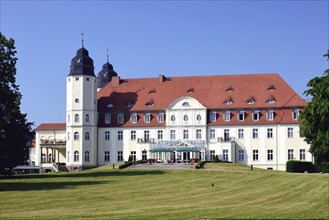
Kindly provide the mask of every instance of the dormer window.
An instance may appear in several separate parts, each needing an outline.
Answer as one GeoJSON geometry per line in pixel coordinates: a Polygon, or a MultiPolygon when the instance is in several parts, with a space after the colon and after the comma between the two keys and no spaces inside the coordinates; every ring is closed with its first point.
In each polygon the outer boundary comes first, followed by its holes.
{"type": "Polygon", "coordinates": [[[151,114],[149,113],[145,113],[144,116],[144,122],[146,123],[150,123],[151,121],[151,114]]]}
{"type": "Polygon", "coordinates": [[[227,92],[233,92],[234,90],[232,86],[230,86],[224,91],[227,92]]]}
{"type": "Polygon", "coordinates": [[[118,114],[118,116],[117,120],[118,124],[123,124],[124,122],[124,114],[118,114]]]}
{"type": "Polygon", "coordinates": [[[133,104],[131,103],[127,103],[126,106],[127,107],[129,108],[133,106],[133,104]]]}
{"type": "Polygon", "coordinates": [[[213,112],[210,112],[210,122],[215,122],[217,119],[217,113],[215,111],[211,111],[213,112]]]}
{"type": "Polygon", "coordinates": [[[254,121],[258,121],[260,118],[260,112],[258,110],[254,110],[252,114],[252,120],[254,121]]]}
{"type": "Polygon", "coordinates": [[[131,116],[131,123],[135,123],[133,124],[137,123],[137,118],[138,120],[137,116],[137,113],[133,113],[131,116]]]}
{"type": "Polygon", "coordinates": [[[276,102],[275,99],[269,99],[266,101],[268,104],[272,104],[276,102]]]}
{"type": "Polygon", "coordinates": [[[300,113],[299,109],[294,109],[292,112],[292,116],[293,120],[298,120],[299,118],[300,113]]]}
{"type": "Polygon", "coordinates": [[[223,104],[227,105],[231,105],[233,103],[232,100],[227,100],[223,102],[225,103],[223,104]]]}
{"type": "Polygon", "coordinates": [[[194,93],[194,89],[191,87],[189,88],[188,88],[186,92],[189,93],[194,93]]]}
{"type": "Polygon", "coordinates": [[[105,124],[110,124],[111,122],[111,114],[105,114],[104,120],[105,124]]]}
{"type": "Polygon", "coordinates": [[[187,102],[183,102],[182,106],[185,107],[187,107],[191,105],[187,102]]]}
{"type": "Polygon", "coordinates": [[[272,110],[268,110],[266,114],[267,120],[270,121],[274,120],[274,111],[272,110]]]}
{"type": "Polygon", "coordinates": [[[159,123],[163,123],[164,121],[164,113],[159,113],[157,117],[158,124],[159,123]]]}
{"type": "Polygon", "coordinates": [[[149,94],[155,94],[157,92],[155,91],[157,90],[153,89],[149,91],[149,94]]]}
{"type": "Polygon", "coordinates": [[[254,99],[249,99],[244,103],[249,104],[254,104],[255,103],[254,99]]]}
{"type": "Polygon", "coordinates": [[[109,103],[108,105],[107,103],[107,108],[113,108],[115,106],[111,103],[109,103]]]}
{"type": "Polygon", "coordinates": [[[224,121],[230,121],[231,117],[231,111],[225,111],[224,114],[224,121]]]}
{"type": "Polygon", "coordinates": [[[275,89],[274,85],[271,85],[266,89],[270,91],[275,90],[275,89]]]}
{"type": "Polygon", "coordinates": [[[148,101],[145,105],[148,107],[152,107],[154,105],[153,102],[154,101],[148,101]]]}
{"type": "Polygon", "coordinates": [[[240,121],[244,121],[245,119],[245,112],[243,111],[239,111],[238,114],[238,120],[240,121]]]}

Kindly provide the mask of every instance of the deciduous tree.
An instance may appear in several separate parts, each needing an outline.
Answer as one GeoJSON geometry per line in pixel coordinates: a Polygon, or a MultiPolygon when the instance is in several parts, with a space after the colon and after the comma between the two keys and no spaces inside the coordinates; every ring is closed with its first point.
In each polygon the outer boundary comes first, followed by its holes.
{"type": "Polygon", "coordinates": [[[21,113],[20,107],[22,95],[19,91],[19,87],[16,83],[16,62],[17,62],[15,46],[15,42],[11,37],[8,41],[5,36],[0,33],[0,173],[4,173],[5,171],[10,170],[16,165],[24,163],[28,143],[31,143],[33,135],[32,128],[31,130],[32,123],[27,122],[26,115],[21,113]]]}
{"type": "MultiPolygon", "coordinates": [[[[306,86],[312,87],[304,92],[307,96],[312,96],[312,100],[308,104],[304,110],[301,115],[301,134],[305,137],[305,141],[310,145],[310,152],[313,154],[316,164],[319,164],[323,162],[329,162],[329,69],[327,69],[322,77],[316,77],[310,80],[306,86]]],[[[329,49],[328,53],[324,55],[329,62],[329,49]]]]}

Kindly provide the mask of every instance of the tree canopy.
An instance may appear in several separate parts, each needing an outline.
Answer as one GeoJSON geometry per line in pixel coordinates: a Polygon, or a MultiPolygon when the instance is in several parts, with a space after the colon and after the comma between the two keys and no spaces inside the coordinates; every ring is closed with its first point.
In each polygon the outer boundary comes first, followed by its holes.
{"type": "Polygon", "coordinates": [[[11,38],[8,40],[0,31],[0,173],[4,173],[6,169],[10,170],[16,165],[24,163],[26,155],[27,145],[32,142],[33,134],[31,127],[34,123],[27,122],[26,115],[21,113],[20,107],[22,95],[19,91],[19,87],[16,83],[16,62],[17,62],[15,46],[15,41],[11,38]]]}
{"type": "MultiPolygon", "coordinates": [[[[312,87],[304,92],[307,96],[312,96],[312,99],[305,108],[301,115],[301,134],[305,137],[305,141],[310,145],[310,152],[313,154],[316,164],[323,162],[329,162],[329,69],[327,69],[322,77],[316,77],[312,79],[308,82],[307,87],[312,87]]],[[[329,49],[328,53],[323,56],[327,57],[327,61],[329,61],[329,49]]]]}

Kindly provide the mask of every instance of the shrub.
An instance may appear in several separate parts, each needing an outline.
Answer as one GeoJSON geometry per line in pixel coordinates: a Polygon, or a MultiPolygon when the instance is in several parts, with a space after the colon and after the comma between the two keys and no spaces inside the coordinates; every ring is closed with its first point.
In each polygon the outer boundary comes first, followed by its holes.
{"type": "Polygon", "coordinates": [[[322,162],[320,163],[315,165],[315,168],[317,172],[329,173],[329,162],[322,162]]]}
{"type": "Polygon", "coordinates": [[[201,160],[199,161],[198,162],[195,166],[196,169],[203,169],[205,164],[205,161],[201,160]]]}
{"type": "Polygon", "coordinates": [[[132,155],[129,155],[128,162],[132,162],[133,160],[133,159],[132,155]]]}
{"type": "Polygon", "coordinates": [[[286,171],[289,172],[297,172],[302,173],[306,171],[310,173],[313,172],[314,172],[314,166],[312,162],[301,161],[291,160],[287,162],[286,167],[286,171]]]}
{"type": "Polygon", "coordinates": [[[216,155],[214,159],[215,164],[216,163],[219,163],[220,161],[218,155],[216,155]]]}
{"type": "Polygon", "coordinates": [[[133,163],[132,161],[129,161],[124,163],[120,165],[119,164],[119,169],[123,169],[128,167],[134,164],[133,163]]]}

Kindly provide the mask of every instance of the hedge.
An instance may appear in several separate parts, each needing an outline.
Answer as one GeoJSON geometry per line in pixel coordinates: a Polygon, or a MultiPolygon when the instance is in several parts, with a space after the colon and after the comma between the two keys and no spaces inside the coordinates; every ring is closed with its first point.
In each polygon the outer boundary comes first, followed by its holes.
{"type": "Polygon", "coordinates": [[[291,160],[287,162],[286,167],[286,171],[289,172],[297,172],[302,173],[306,171],[310,173],[314,172],[315,171],[313,163],[311,162],[301,161],[291,160]]]}
{"type": "Polygon", "coordinates": [[[196,169],[203,169],[205,164],[205,161],[201,160],[200,161],[199,160],[195,166],[196,169]]]}
{"type": "Polygon", "coordinates": [[[317,165],[316,163],[315,168],[317,172],[329,173],[329,162],[323,162],[318,164],[317,165]]]}
{"type": "Polygon", "coordinates": [[[133,163],[131,160],[130,162],[126,162],[120,165],[119,164],[119,169],[123,169],[128,167],[134,164],[133,163]]]}

